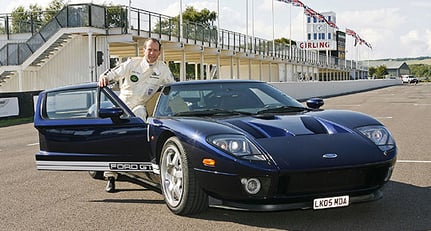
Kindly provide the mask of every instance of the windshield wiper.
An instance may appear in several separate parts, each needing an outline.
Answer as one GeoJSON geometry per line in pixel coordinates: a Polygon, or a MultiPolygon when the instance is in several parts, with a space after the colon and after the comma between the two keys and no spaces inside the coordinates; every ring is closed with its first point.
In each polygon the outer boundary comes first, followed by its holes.
{"type": "Polygon", "coordinates": [[[219,109],[217,108],[215,109],[210,109],[195,111],[187,111],[175,113],[174,116],[204,116],[223,115],[252,115],[252,113],[248,112],[232,110],[219,109]]]}
{"type": "Polygon", "coordinates": [[[305,107],[290,106],[282,105],[283,106],[279,106],[270,108],[263,109],[256,112],[256,114],[273,113],[280,113],[293,112],[297,112],[308,111],[309,109],[305,107]]]}

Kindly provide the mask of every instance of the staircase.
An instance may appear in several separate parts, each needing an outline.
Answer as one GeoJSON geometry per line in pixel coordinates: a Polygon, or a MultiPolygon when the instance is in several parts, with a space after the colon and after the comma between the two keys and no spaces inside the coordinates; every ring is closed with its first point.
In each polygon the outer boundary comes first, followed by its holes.
{"type": "Polygon", "coordinates": [[[9,43],[3,46],[0,50],[0,87],[9,79],[17,75],[18,71],[24,70],[27,68],[40,68],[52,57],[57,53],[69,42],[73,39],[73,32],[78,33],[81,31],[72,29],[92,27],[95,28],[101,28],[105,29],[105,7],[91,4],[76,4],[67,6],[57,13],[55,17],[38,31],[31,36],[25,43],[9,43]]]}

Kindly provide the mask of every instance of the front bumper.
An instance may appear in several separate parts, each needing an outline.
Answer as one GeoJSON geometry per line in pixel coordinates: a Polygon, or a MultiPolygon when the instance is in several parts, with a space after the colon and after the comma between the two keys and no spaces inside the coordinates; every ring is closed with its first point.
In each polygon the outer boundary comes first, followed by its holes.
{"type": "MultiPolygon", "coordinates": [[[[263,211],[280,211],[300,209],[313,209],[313,201],[294,202],[290,203],[274,204],[263,204],[243,203],[239,202],[225,201],[211,197],[209,199],[209,206],[214,208],[218,208],[234,210],[247,211],[256,211],[254,212],[263,211]]],[[[363,195],[350,197],[350,204],[377,200],[382,198],[383,194],[381,190],[376,190],[375,192],[363,195]]]]}
{"type": "Polygon", "coordinates": [[[395,161],[363,166],[346,168],[324,169],[312,171],[289,171],[274,173],[255,171],[252,176],[249,171],[248,174],[228,174],[219,172],[201,171],[195,171],[199,183],[203,190],[213,199],[215,207],[222,207],[245,208],[245,210],[277,210],[305,208],[309,208],[312,204],[313,199],[336,196],[349,195],[352,203],[363,201],[375,200],[381,197],[380,189],[388,182],[391,176],[395,161]],[[262,185],[261,190],[255,194],[246,193],[245,184],[241,184],[241,180],[250,178],[259,179],[262,185]]]}

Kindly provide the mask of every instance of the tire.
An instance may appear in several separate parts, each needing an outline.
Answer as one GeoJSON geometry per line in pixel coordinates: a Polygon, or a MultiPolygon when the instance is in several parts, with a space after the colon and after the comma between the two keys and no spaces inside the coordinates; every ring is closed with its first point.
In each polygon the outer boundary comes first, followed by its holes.
{"type": "Polygon", "coordinates": [[[160,161],[160,171],[161,187],[167,206],[174,214],[181,215],[187,215],[204,212],[208,207],[208,197],[204,191],[199,186],[196,180],[195,175],[190,163],[186,152],[181,143],[177,137],[170,137],[165,143],[162,150],[160,161]]]}
{"type": "Polygon", "coordinates": [[[104,178],[103,171],[88,171],[89,175],[94,179],[100,180],[104,180],[104,178]]]}

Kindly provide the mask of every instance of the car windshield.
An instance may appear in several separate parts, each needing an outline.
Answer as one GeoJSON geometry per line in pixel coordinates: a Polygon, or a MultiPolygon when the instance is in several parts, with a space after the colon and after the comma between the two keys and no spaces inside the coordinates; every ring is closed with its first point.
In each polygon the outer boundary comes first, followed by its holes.
{"type": "Polygon", "coordinates": [[[302,104],[269,84],[261,82],[216,82],[212,83],[198,83],[176,84],[164,88],[162,92],[156,109],[155,116],[211,116],[218,115],[222,116],[231,115],[249,115],[267,113],[285,113],[302,111],[307,110],[302,104]]]}

